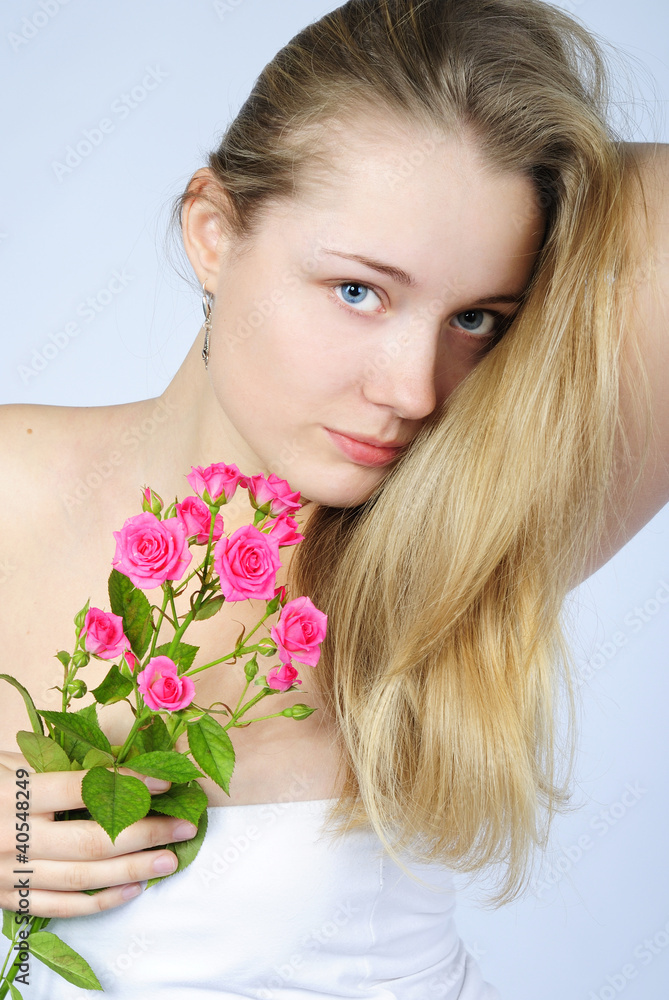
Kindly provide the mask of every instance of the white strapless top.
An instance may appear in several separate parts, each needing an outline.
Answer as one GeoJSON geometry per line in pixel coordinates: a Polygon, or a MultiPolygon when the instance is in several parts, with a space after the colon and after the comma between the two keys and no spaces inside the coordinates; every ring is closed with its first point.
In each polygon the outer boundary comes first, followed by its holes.
{"type": "Polygon", "coordinates": [[[319,829],[332,799],[208,807],[208,829],[199,853],[190,866],[143,891],[142,895],[112,910],[85,917],[52,920],[47,927],[87,959],[103,986],[104,994],[74,987],[30,956],[30,986],[19,986],[25,1000],[67,1000],[106,996],[114,1000],[241,1000],[340,1000],[345,997],[372,1000],[501,1000],[498,991],[484,982],[477,965],[460,940],[453,921],[454,900],[453,875],[446,867],[409,864],[409,869],[433,888],[422,888],[393,863],[370,828],[348,831],[343,840],[332,840],[319,829]]]}

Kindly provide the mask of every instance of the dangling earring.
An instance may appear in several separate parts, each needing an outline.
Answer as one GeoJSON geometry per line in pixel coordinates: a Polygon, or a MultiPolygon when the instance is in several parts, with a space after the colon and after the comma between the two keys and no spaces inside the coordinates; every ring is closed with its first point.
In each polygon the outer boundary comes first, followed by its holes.
{"type": "Polygon", "coordinates": [[[204,324],[205,328],[205,336],[204,345],[201,356],[205,364],[205,368],[208,369],[209,345],[209,341],[211,329],[211,305],[214,297],[212,293],[207,290],[203,281],[202,285],[203,291],[202,303],[205,320],[204,324]]]}

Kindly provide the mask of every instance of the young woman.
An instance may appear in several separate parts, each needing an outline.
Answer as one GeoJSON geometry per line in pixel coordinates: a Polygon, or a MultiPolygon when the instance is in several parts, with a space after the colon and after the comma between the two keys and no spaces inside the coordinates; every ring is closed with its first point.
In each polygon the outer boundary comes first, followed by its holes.
{"type": "MultiPolygon", "coordinates": [[[[53,822],[56,811],[82,807],[79,772],[31,776],[31,913],[68,919],[51,928],[87,958],[111,997],[427,997],[491,1000],[498,996],[461,945],[453,924],[452,872],[502,871],[495,903],[516,897],[570,782],[554,720],[559,695],[571,698],[569,649],[561,628],[564,596],[630,539],[669,499],[669,416],[660,391],[669,353],[662,325],[666,302],[667,149],[620,143],[607,127],[604,66],[593,39],[568,16],[536,0],[351,0],[302,31],[268,64],[207,165],[195,173],[176,208],[189,261],[202,291],[208,317],[178,373],[158,401],[82,409],[9,406],[1,410],[3,557],[18,568],[3,602],[5,661],[44,707],[57,708],[52,651],[70,645],[72,612],[107,583],[112,534],[136,508],[139,484],[182,498],[190,466],[235,462],[245,475],[276,472],[308,501],[297,516],[306,538],[295,550],[283,550],[278,582],[307,595],[330,617],[321,661],[300,692],[319,711],[293,727],[279,719],[235,731],[236,765],[229,798],[209,780],[210,828],[199,856],[185,872],[141,892],[171,851],[146,849],[194,835],[170,818],[149,817],[124,830],[114,843],[91,821],[53,822]],[[164,418],[95,505],[40,516],[44,488],[68,494],[96,461],[159,405],[164,418]]],[[[24,705],[12,690],[2,722],[0,904],[14,909],[14,733],[25,726],[24,705]]],[[[189,633],[205,662],[232,645],[251,608],[193,624],[189,633]]],[[[207,671],[198,683],[199,702],[230,701],[242,691],[238,674],[207,671]]],[[[70,998],[78,992],[33,959],[28,997],[70,998]]],[[[101,713],[110,742],[120,743],[131,721],[123,702],[101,713]]],[[[250,518],[241,502],[224,510],[226,534],[250,518]]],[[[89,691],[105,676],[104,663],[86,667],[89,691]]],[[[295,702],[295,695],[276,695],[276,710],[295,702]]]]}

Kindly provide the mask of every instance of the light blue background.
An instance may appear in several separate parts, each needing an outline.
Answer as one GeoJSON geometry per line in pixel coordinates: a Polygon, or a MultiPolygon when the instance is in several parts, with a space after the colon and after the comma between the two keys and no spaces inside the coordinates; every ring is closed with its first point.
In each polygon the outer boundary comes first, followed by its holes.
{"type": "MultiPolygon", "coordinates": [[[[260,69],[303,25],[338,5],[316,0],[159,0],[119,0],[115,3],[43,0],[48,13],[36,1],[3,3],[0,24],[4,195],[0,212],[0,267],[3,311],[0,401],[84,405],[120,403],[159,395],[179,367],[203,319],[199,295],[172,270],[163,247],[170,204],[243,101],[260,69]],[[58,180],[52,165],[105,117],[114,127],[79,165],[58,180]],[[117,109],[120,96],[139,84],[152,68],[156,86],[123,119],[117,109]],[[37,353],[53,342],[62,345],[39,373],[25,376],[37,353]],[[92,295],[100,309],[91,320],[82,315],[81,304],[92,295]],[[125,279],[107,305],[106,289],[115,272],[125,279]],[[12,39],[26,28],[25,17],[38,25],[29,41],[12,39]],[[78,333],[68,339],[58,334],[75,321],[78,333]]],[[[669,878],[667,860],[667,650],[669,646],[669,507],[665,507],[627,546],[571,596],[574,650],[583,675],[580,750],[575,798],[581,809],[555,823],[552,845],[530,896],[495,913],[478,909],[473,891],[460,900],[460,933],[505,1000],[607,1000],[624,992],[626,1000],[666,1000],[669,995],[669,878]]],[[[669,141],[667,118],[669,12],[663,0],[586,0],[561,4],[626,53],[638,104],[621,108],[629,139],[669,141]]]]}

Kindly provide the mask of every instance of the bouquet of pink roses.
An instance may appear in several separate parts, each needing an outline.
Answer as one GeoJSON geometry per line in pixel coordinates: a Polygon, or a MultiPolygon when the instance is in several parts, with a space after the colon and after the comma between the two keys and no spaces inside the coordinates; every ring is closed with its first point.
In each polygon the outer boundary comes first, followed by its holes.
{"type": "MultiPolygon", "coordinates": [[[[142,489],[142,512],[126,520],[120,531],[114,532],[116,550],[108,583],[110,613],[86,603],[75,617],[76,635],[74,652],[59,651],[56,655],[64,670],[61,711],[38,710],[26,688],[10,675],[0,675],[21,692],[33,730],[17,733],[18,746],[34,771],[83,770],[82,795],[86,810],[75,817],[97,820],[114,842],[120,831],[153,811],[195,823],[198,832],[191,840],[165,845],[178,856],[177,874],[197,856],[207,828],[207,796],[196,779],[207,775],[228,794],[236,757],[228,730],[278,716],[304,720],[315,710],[301,703],[263,717],[239,721],[255,703],[278,692],[296,691],[302,682],[292,661],[316,666],[328,619],[306,596],[288,600],[284,587],[276,587],[280,548],[303,541],[293,514],[300,508],[300,495],[276,475],[245,477],[235,465],[216,464],[194,468],[186,478],[195,493],[163,510],[163,500],[148,486],[142,489]],[[241,632],[233,650],[203,665],[193,665],[199,649],[182,638],[191,622],[216,615],[225,603],[257,598],[266,602],[264,614],[248,633],[241,632]],[[223,662],[234,663],[244,658],[245,687],[235,709],[197,706],[194,675],[223,662]],[[129,704],[135,719],[122,745],[111,745],[98,720],[96,708],[124,700],[129,704]],[[220,510],[240,488],[247,489],[255,520],[226,536],[220,510]],[[92,658],[114,662],[100,684],[91,692],[96,701],[75,712],[69,704],[87,693],[86,683],[77,675],[92,658]],[[118,772],[122,763],[141,774],[172,782],[167,792],[153,796],[140,779],[118,772]],[[191,596],[189,612],[179,616],[175,601],[196,574],[201,585],[191,596]],[[206,546],[204,560],[184,579],[192,560],[191,546],[206,546]],[[280,663],[261,675],[257,657],[278,656],[280,663]],[[143,590],[163,589],[162,607],[150,604],[143,590]],[[279,613],[268,634],[250,641],[259,628],[279,613]],[[166,621],[173,627],[172,637],[158,645],[159,634],[166,621]],[[174,744],[186,732],[189,751],[177,752],[174,744]],[[251,682],[261,690],[242,705],[251,682]],[[213,716],[226,716],[225,725],[213,716]]],[[[0,1000],[11,990],[12,1000],[21,1000],[18,987],[30,953],[73,984],[88,989],[103,989],[88,963],[46,927],[50,919],[31,916],[27,897],[16,912],[3,911],[3,932],[12,943],[0,975],[0,1000]]],[[[29,770],[17,771],[17,783],[24,788],[24,801],[17,801],[17,863],[28,863],[29,770]]],[[[151,878],[148,886],[172,875],[151,878]]]]}

